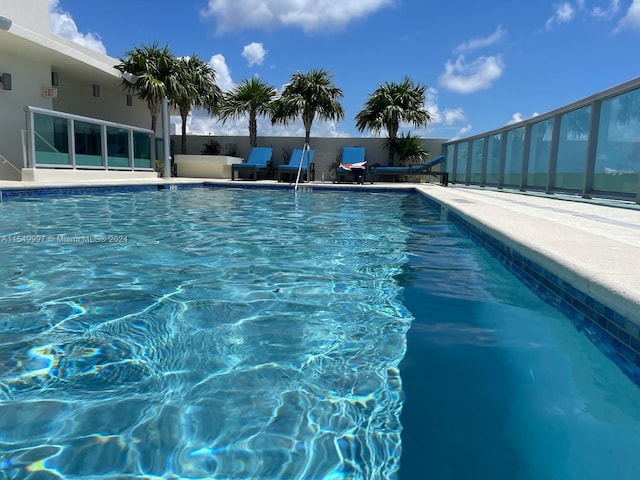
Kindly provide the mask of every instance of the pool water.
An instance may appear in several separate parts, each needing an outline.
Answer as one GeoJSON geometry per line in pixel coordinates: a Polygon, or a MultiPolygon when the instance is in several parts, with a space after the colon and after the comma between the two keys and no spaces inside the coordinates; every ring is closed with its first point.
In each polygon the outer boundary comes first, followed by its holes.
{"type": "Polygon", "coordinates": [[[640,470],[640,390],[564,317],[539,300],[490,257],[415,195],[220,189],[199,189],[12,201],[1,204],[0,263],[0,478],[75,479],[167,478],[266,479],[636,479],[640,470]]]}

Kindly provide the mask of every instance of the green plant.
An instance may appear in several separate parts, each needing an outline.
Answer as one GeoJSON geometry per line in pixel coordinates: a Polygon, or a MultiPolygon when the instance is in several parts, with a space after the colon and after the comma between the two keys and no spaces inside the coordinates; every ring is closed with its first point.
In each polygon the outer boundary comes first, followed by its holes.
{"type": "Polygon", "coordinates": [[[213,138],[210,138],[207,142],[203,144],[201,150],[201,154],[206,155],[219,155],[222,150],[221,146],[219,142],[213,138]]]}
{"type": "Polygon", "coordinates": [[[422,163],[428,159],[429,153],[424,147],[422,140],[419,136],[409,133],[403,134],[392,142],[390,139],[385,142],[385,146],[393,155],[397,157],[399,165],[404,166],[408,163],[422,163]]]}

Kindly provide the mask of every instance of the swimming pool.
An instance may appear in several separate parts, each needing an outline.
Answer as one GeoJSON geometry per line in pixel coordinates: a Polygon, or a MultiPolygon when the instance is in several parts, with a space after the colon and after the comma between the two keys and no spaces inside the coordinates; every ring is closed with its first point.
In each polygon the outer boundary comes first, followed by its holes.
{"type": "Polygon", "coordinates": [[[86,478],[359,479],[485,478],[568,479],[635,478],[640,466],[635,454],[640,446],[640,394],[636,386],[561,315],[540,301],[491,258],[414,194],[376,194],[219,189],[199,189],[10,201],[2,204],[0,323],[0,478],[86,478]]]}

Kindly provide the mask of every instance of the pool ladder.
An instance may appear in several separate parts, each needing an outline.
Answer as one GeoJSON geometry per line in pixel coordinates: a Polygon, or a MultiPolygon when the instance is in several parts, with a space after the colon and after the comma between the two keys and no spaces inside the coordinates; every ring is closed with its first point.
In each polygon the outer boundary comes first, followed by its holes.
{"type": "Polygon", "coordinates": [[[307,156],[310,149],[309,143],[305,143],[303,147],[301,157],[300,157],[298,169],[294,189],[294,193],[298,191],[299,183],[302,169],[303,159],[306,152],[307,156]]]}

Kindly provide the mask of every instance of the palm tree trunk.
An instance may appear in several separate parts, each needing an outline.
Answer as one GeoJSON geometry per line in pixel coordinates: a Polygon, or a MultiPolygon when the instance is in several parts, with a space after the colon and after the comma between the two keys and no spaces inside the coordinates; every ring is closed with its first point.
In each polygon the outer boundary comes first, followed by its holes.
{"type": "Polygon", "coordinates": [[[181,134],[181,152],[182,154],[186,154],[186,139],[187,141],[186,132],[186,117],[182,117],[181,134]]]}
{"type": "Polygon", "coordinates": [[[257,116],[255,111],[251,111],[249,117],[249,123],[250,145],[252,147],[257,147],[257,116]]]}
{"type": "Polygon", "coordinates": [[[154,133],[158,133],[156,131],[157,123],[157,119],[159,112],[159,103],[155,102],[151,103],[148,103],[148,107],[150,112],[152,121],[151,122],[151,129],[154,133]]]}
{"type": "Polygon", "coordinates": [[[181,130],[181,152],[182,154],[186,154],[186,125],[189,112],[189,110],[187,109],[180,109],[180,113],[182,121],[181,130]]]}
{"type": "Polygon", "coordinates": [[[312,125],[314,117],[314,113],[312,112],[305,111],[302,116],[303,118],[303,123],[305,127],[305,142],[306,144],[310,144],[310,132],[312,125]]]}

